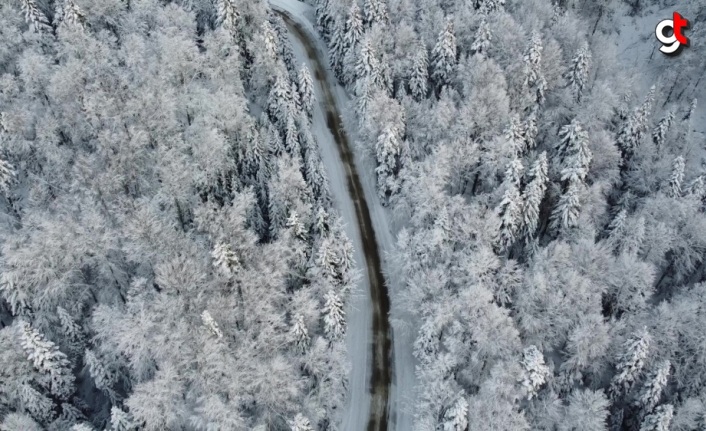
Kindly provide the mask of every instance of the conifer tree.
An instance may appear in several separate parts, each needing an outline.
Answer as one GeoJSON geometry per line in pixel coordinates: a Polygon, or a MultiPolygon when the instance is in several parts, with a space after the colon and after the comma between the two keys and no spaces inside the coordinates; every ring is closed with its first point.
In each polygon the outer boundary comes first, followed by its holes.
{"type": "Polygon", "coordinates": [[[137,427],[132,419],[129,414],[120,409],[119,407],[113,406],[111,409],[111,417],[110,421],[111,425],[110,431],[136,431],[137,427]]]}
{"type": "Polygon", "coordinates": [[[633,112],[627,119],[618,134],[616,141],[623,154],[624,160],[630,159],[640,144],[644,134],[648,127],[648,122],[654,100],[654,95],[656,87],[652,86],[642,105],[636,108],[633,112]]]}
{"type": "Polygon", "coordinates": [[[297,159],[301,159],[301,147],[299,141],[299,132],[297,128],[296,123],[294,119],[294,109],[287,112],[285,132],[285,147],[287,151],[293,158],[297,159]]]}
{"type": "Polygon", "coordinates": [[[356,53],[359,44],[363,38],[364,30],[363,19],[361,11],[357,1],[353,1],[349,11],[345,27],[344,42],[347,51],[353,50],[356,53]]]}
{"type": "Polygon", "coordinates": [[[342,19],[337,19],[333,24],[332,31],[328,46],[329,50],[329,64],[335,75],[340,81],[343,81],[343,68],[345,55],[347,51],[347,47],[345,38],[346,34],[345,24],[342,19]]]}
{"type": "Polygon", "coordinates": [[[673,123],[675,116],[674,112],[671,110],[662,118],[654,129],[652,134],[653,140],[656,146],[660,148],[664,145],[664,141],[671,125],[673,123]]]}
{"type": "Polygon", "coordinates": [[[576,179],[570,179],[567,189],[560,197],[552,212],[550,219],[550,228],[558,232],[564,232],[577,226],[581,206],[580,197],[582,183],[576,179]]]}
{"type": "Polygon", "coordinates": [[[310,423],[309,419],[308,419],[300,413],[298,413],[293,420],[288,423],[292,431],[314,431],[310,423]]]}
{"type": "Polygon", "coordinates": [[[217,9],[216,24],[220,26],[225,30],[229,32],[232,36],[236,37],[238,32],[238,27],[240,20],[240,13],[236,8],[234,0],[217,0],[217,9]]]}
{"type": "Polygon", "coordinates": [[[202,322],[207,329],[214,335],[218,338],[223,338],[223,334],[219,327],[219,326],[208,310],[204,310],[201,315],[202,322]]]}
{"type": "Polygon", "coordinates": [[[19,400],[20,407],[27,411],[35,419],[40,422],[45,423],[51,421],[54,417],[54,404],[51,399],[32,387],[29,383],[24,383],[19,386],[17,395],[19,400]]]}
{"type": "Polygon", "coordinates": [[[117,377],[115,372],[105,365],[103,359],[98,357],[92,349],[86,349],[84,357],[85,363],[93,380],[96,387],[97,388],[108,393],[112,393],[112,386],[115,384],[117,377]]]}
{"type": "Polygon", "coordinates": [[[51,28],[49,21],[45,14],[41,10],[35,0],[19,0],[23,14],[24,13],[26,22],[29,24],[33,31],[38,32],[50,32],[51,28]]]}
{"type": "Polygon", "coordinates": [[[526,140],[525,139],[525,135],[526,131],[524,129],[523,124],[520,120],[519,115],[516,114],[511,117],[511,121],[509,127],[506,129],[505,134],[506,139],[508,140],[513,150],[514,157],[520,156],[524,153],[526,140]]]}
{"type": "Polygon", "coordinates": [[[426,97],[428,90],[428,63],[426,47],[420,42],[414,54],[412,65],[412,69],[410,74],[409,83],[410,93],[415,100],[420,101],[426,97]]]}
{"type": "Polygon", "coordinates": [[[456,38],[454,34],[454,29],[453,22],[449,19],[446,23],[445,27],[439,34],[437,42],[432,51],[431,65],[432,71],[432,79],[439,90],[443,85],[449,85],[454,77],[456,66],[456,61],[457,53],[456,38]]]}
{"type": "Polygon", "coordinates": [[[532,149],[536,148],[537,144],[536,139],[538,134],[538,130],[537,117],[536,110],[533,110],[527,118],[524,123],[523,130],[524,128],[525,147],[528,149],[532,149]]]}
{"type": "Polygon", "coordinates": [[[549,367],[545,364],[543,355],[533,344],[524,350],[521,362],[523,370],[522,386],[523,386],[527,395],[530,400],[536,395],[539,388],[546,382],[546,378],[551,374],[549,367]]]}
{"type": "Polygon", "coordinates": [[[66,355],[58,349],[54,343],[45,339],[43,335],[33,328],[27,322],[19,322],[21,347],[28,353],[28,358],[33,364],[36,369],[45,374],[48,378],[47,386],[52,394],[62,399],[66,399],[74,392],[74,377],[71,371],[71,365],[66,355]]]}
{"type": "Polygon", "coordinates": [[[374,24],[379,24],[383,25],[388,23],[389,19],[387,9],[386,0],[365,0],[364,5],[365,17],[365,21],[368,26],[372,26],[374,24]]]}
{"type": "Polygon", "coordinates": [[[8,194],[10,186],[14,181],[16,174],[14,167],[11,164],[4,160],[0,159],[0,189],[6,194],[8,194]]]}
{"type": "Polygon", "coordinates": [[[565,74],[565,77],[568,81],[570,85],[576,101],[581,102],[585,87],[588,81],[589,72],[592,58],[588,43],[589,42],[585,42],[578,51],[571,61],[571,65],[565,74]]]}
{"type": "Polygon", "coordinates": [[[317,29],[324,37],[324,39],[328,41],[330,37],[331,26],[333,22],[333,17],[331,11],[331,0],[318,0],[316,5],[315,10],[317,29]]]}
{"type": "Polygon", "coordinates": [[[486,56],[489,49],[492,45],[492,34],[490,30],[490,27],[485,17],[482,17],[478,28],[474,36],[474,40],[470,48],[474,55],[486,56]]]}
{"type": "Polygon", "coordinates": [[[524,57],[524,84],[531,94],[533,104],[537,106],[543,106],[545,99],[545,92],[547,85],[546,80],[541,70],[541,66],[543,47],[541,35],[538,31],[533,31],[528,49],[524,57]]]}
{"type": "Polygon", "coordinates": [[[664,360],[645,383],[642,393],[638,399],[637,404],[645,415],[652,412],[659,402],[663,391],[666,386],[669,377],[671,366],[670,360],[664,360]]]}
{"type": "Polygon", "coordinates": [[[66,26],[72,28],[84,29],[85,17],[83,13],[73,0],[58,0],[56,4],[56,10],[54,18],[55,22],[59,23],[59,26],[66,26]]]}
{"type": "Polygon", "coordinates": [[[466,431],[468,426],[468,403],[463,392],[461,392],[457,400],[451,407],[446,410],[444,417],[443,431],[466,431]]]}
{"type": "Polygon", "coordinates": [[[559,141],[556,146],[557,155],[561,165],[561,181],[567,181],[580,182],[584,181],[588,174],[590,163],[592,159],[592,154],[588,146],[588,134],[575,118],[570,124],[562,127],[559,132],[559,141]]]}
{"type": "Polygon", "coordinates": [[[532,179],[523,192],[522,199],[524,203],[523,208],[523,214],[522,218],[525,235],[528,241],[533,236],[537,229],[539,222],[539,216],[540,206],[546,192],[548,181],[548,165],[546,152],[542,152],[531,168],[530,175],[532,179]]]}
{"type": "Polygon", "coordinates": [[[219,270],[223,275],[231,275],[239,271],[240,262],[235,252],[234,252],[229,244],[220,242],[214,245],[214,249],[211,253],[213,260],[213,266],[219,270]]]}
{"type": "Polygon", "coordinates": [[[517,239],[517,235],[522,225],[522,220],[523,202],[517,184],[513,181],[506,181],[506,188],[502,200],[496,210],[499,221],[499,226],[496,233],[495,241],[499,249],[505,250],[512,246],[517,239]]]}
{"type": "Polygon", "coordinates": [[[308,348],[311,340],[305,323],[304,318],[301,314],[297,314],[293,320],[293,324],[290,330],[290,336],[295,347],[299,352],[304,353],[308,348]]]}
{"type": "Polygon", "coordinates": [[[304,240],[306,239],[306,229],[304,225],[299,218],[299,216],[296,211],[292,211],[289,216],[286,222],[286,226],[292,229],[292,231],[297,238],[304,240]]]}
{"type": "Polygon", "coordinates": [[[479,10],[479,12],[486,14],[490,13],[495,12],[503,8],[505,4],[505,0],[474,0],[475,8],[479,10]]]}
{"type": "Polygon", "coordinates": [[[303,63],[298,75],[298,89],[302,106],[308,117],[311,118],[313,114],[313,110],[316,98],[313,85],[312,77],[306,64],[303,63]]]}
{"type": "Polygon", "coordinates": [[[640,427],[640,431],[669,431],[671,422],[673,418],[674,412],[673,406],[670,404],[665,404],[656,408],[653,413],[645,417],[640,427]]]}
{"type": "Polygon", "coordinates": [[[346,330],[345,313],[343,309],[343,304],[340,298],[333,290],[329,290],[324,296],[323,318],[324,326],[324,331],[330,339],[339,339],[344,335],[346,330]]]}
{"type": "Polygon", "coordinates": [[[640,375],[645,364],[644,362],[648,353],[651,341],[651,337],[646,328],[633,334],[625,343],[623,347],[623,351],[619,357],[616,366],[617,373],[612,380],[610,390],[611,394],[614,399],[626,392],[632,387],[640,375]]]}
{"type": "Polygon", "coordinates": [[[381,199],[384,200],[388,193],[393,193],[397,191],[396,178],[399,167],[399,161],[401,150],[401,145],[399,131],[396,127],[388,125],[378,137],[376,147],[377,166],[376,170],[378,182],[378,189],[381,199]]]}
{"type": "Polygon", "coordinates": [[[677,156],[674,160],[672,166],[672,172],[669,181],[668,195],[673,198],[677,198],[682,196],[682,185],[684,177],[685,163],[683,156],[677,156]]]}
{"type": "Polygon", "coordinates": [[[268,55],[270,59],[275,60],[278,58],[278,39],[277,35],[275,31],[272,27],[269,21],[265,20],[262,24],[262,35],[264,43],[265,50],[268,55]]]}

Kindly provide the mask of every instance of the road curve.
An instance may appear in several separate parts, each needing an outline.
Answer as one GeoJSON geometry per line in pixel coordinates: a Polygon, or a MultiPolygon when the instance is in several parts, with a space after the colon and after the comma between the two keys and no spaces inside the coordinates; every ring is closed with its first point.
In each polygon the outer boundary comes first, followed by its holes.
{"type": "Polygon", "coordinates": [[[367,431],[387,431],[388,425],[390,387],[392,380],[392,345],[391,328],[389,320],[390,304],[387,288],[383,274],[380,254],[373,225],[365,195],[355,164],[349,140],[340,119],[340,114],[328,80],[323,60],[319,57],[314,43],[304,29],[284,11],[277,10],[284,20],[290,32],[304,47],[311,63],[316,80],[320,83],[323,97],[321,104],[325,109],[325,116],[328,128],[333,136],[346,172],[346,183],[350,199],[353,201],[366,265],[370,291],[372,314],[371,368],[370,383],[370,411],[367,427],[367,431]]]}

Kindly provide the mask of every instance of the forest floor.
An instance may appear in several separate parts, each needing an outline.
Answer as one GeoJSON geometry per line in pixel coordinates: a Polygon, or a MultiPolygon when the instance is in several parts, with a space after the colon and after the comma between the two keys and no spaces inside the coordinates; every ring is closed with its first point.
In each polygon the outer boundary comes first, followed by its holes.
{"type": "Polygon", "coordinates": [[[330,182],[330,188],[338,210],[346,224],[346,232],[353,243],[358,267],[367,276],[362,278],[349,306],[347,344],[351,366],[349,377],[349,403],[341,419],[342,430],[411,430],[413,421],[412,402],[415,388],[414,361],[412,354],[413,334],[404,329],[410,320],[402,310],[390,306],[388,295],[393,297],[394,291],[387,292],[381,282],[380,259],[384,270],[384,259],[395,245],[388,212],[381,204],[377,197],[374,167],[369,157],[353,144],[357,135],[357,121],[351,108],[352,101],[344,89],[336,81],[328,66],[326,45],[314,29],[314,8],[296,0],[270,0],[271,5],[279,12],[283,12],[289,22],[292,46],[298,61],[305,63],[314,74],[317,82],[315,88],[318,104],[314,114],[312,130],[319,143],[330,182]],[[370,239],[376,244],[376,250],[370,250],[370,239]],[[355,197],[357,192],[361,199],[355,197]]]}

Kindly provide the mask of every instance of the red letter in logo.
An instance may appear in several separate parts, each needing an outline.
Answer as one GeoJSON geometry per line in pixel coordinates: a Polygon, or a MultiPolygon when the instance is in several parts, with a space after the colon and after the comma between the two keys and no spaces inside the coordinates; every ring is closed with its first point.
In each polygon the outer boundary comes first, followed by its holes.
{"type": "Polygon", "coordinates": [[[689,41],[687,37],[683,33],[683,29],[688,28],[689,24],[688,20],[682,17],[678,12],[673,12],[673,21],[674,33],[676,37],[678,42],[685,46],[688,46],[689,41]]]}

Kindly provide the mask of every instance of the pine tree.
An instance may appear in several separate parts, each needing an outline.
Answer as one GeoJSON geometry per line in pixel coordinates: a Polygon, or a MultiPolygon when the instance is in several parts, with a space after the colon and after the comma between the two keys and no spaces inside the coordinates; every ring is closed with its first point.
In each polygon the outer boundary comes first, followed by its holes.
{"type": "Polygon", "coordinates": [[[546,152],[542,152],[531,168],[530,173],[532,180],[525,189],[522,196],[523,203],[524,201],[522,218],[525,235],[528,240],[533,236],[539,224],[540,206],[546,192],[548,181],[548,164],[546,152]]]}
{"type": "Polygon", "coordinates": [[[343,309],[343,304],[340,298],[333,290],[329,290],[324,297],[325,302],[322,312],[323,310],[324,331],[330,339],[339,339],[344,335],[346,330],[345,313],[343,309]]]}
{"type": "Polygon", "coordinates": [[[351,6],[348,15],[345,28],[344,41],[347,52],[348,51],[352,50],[356,53],[359,44],[363,38],[364,31],[364,27],[362,14],[357,2],[358,1],[354,1],[351,6]]]}
{"type": "Polygon", "coordinates": [[[528,149],[534,149],[537,145],[536,139],[538,134],[538,128],[536,110],[533,110],[525,122],[523,128],[524,129],[525,147],[528,149]]]}
{"type": "Polygon", "coordinates": [[[376,147],[376,156],[378,165],[376,169],[378,184],[378,189],[381,199],[384,200],[388,193],[394,193],[397,191],[396,178],[399,167],[399,161],[401,149],[401,145],[398,128],[388,125],[378,137],[376,147]]]}
{"type": "Polygon", "coordinates": [[[39,8],[35,0],[19,0],[23,14],[24,13],[26,22],[29,24],[33,31],[38,32],[50,32],[51,28],[49,21],[44,13],[39,8]]]}
{"type": "Polygon", "coordinates": [[[492,34],[489,26],[485,17],[483,17],[476,32],[474,36],[474,40],[470,48],[474,55],[486,56],[489,49],[492,45],[492,34]]]}
{"type": "Polygon", "coordinates": [[[294,420],[289,422],[289,425],[292,431],[314,431],[311,425],[309,420],[300,413],[295,416],[294,420]]]}
{"type": "Polygon", "coordinates": [[[640,427],[640,431],[669,431],[674,412],[673,406],[670,404],[665,404],[656,408],[653,413],[645,417],[640,427]]]}
{"type": "Polygon", "coordinates": [[[339,19],[334,22],[331,35],[328,46],[329,50],[329,64],[335,75],[342,83],[343,79],[343,68],[345,55],[347,51],[347,47],[345,39],[345,32],[346,34],[345,24],[342,19],[339,19]]]}
{"type": "Polygon", "coordinates": [[[217,0],[217,9],[216,24],[220,26],[227,31],[233,36],[236,37],[240,20],[240,13],[237,9],[234,3],[234,0],[217,0]]]}
{"type": "Polygon", "coordinates": [[[479,10],[480,13],[488,14],[499,10],[503,8],[505,4],[505,0],[474,0],[475,8],[479,10]]]}
{"type": "Polygon", "coordinates": [[[655,144],[658,148],[662,147],[667,134],[675,118],[674,112],[670,110],[666,115],[662,118],[654,129],[652,134],[653,140],[655,144]]]}
{"type": "Polygon", "coordinates": [[[575,118],[570,124],[562,127],[559,132],[559,141],[555,148],[561,165],[561,180],[579,183],[585,180],[589,171],[589,166],[592,159],[592,154],[588,146],[588,133],[581,126],[575,118]]]}
{"type": "Polygon", "coordinates": [[[313,114],[314,105],[316,100],[312,78],[307,65],[303,63],[298,75],[298,89],[302,106],[307,116],[311,118],[313,114]]]}
{"type": "Polygon", "coordinates": [[[219,327],[219,326],[208,310],[204,310],[201,315],[202,322],[205,327],[214,335],[218,338],[223,338],[223,334],[219,327]]]}
{"type": "MultiPolygon", "coordinates": [[[[381,70],[381,67],[376,50],[373,46],[371,38],[365,38],[361,45],[361,49],[358,57],[358,61],[355,68],[356,74],[358,80],[357,85],[373,86],[371,88],[383,89],[385,85],[381,70]]],[[[356,91],[356,95],[361,95],[362,91],[356,91]]]]}
{"type": "Polygon", "coordinates": [[[280,129],[282,132],[286,126],[287,116],[293,109],[293,98],[291,94],[291,86],[288,77],[282,72],[278,73],[273,86],[270,91],[268,99],[268,108],[270,116],[280,129]]]}
{"type": "Polygon", "coordinates": [[[306,229],[304,225],[300,220],[298,215],[296,211],[292,211],[289,216],[286,222],[286,226],[292,229],[292,231],[297,238],[304,240],[306,239],[306,229]]]}
{"type": "Polygon", "coordinates": [[[551,374],[549,368],[545,363],[542,353],[533,344],[524,350],[521,362],[523,372],[522,385],[524,388],[530,401],[536,395],[538,390],[546,382],[546,378],[551,374]]]}
{"type": "Polygon", "coordinates": [[[533,102],[538,106],[542,106],[544,102],[547,83],[542,73],[541,66],[543,47],[541,35],[538,31],[533,31],[531,38],[530,45],[524,57],[524,84],[533,96],[533,102]]]}
{"type": "Polygon", "coordinates": [[[455,73],[457,52],[456,40],[453,23],[449,18],[446,23],[445,28],[440,33],[437,42],[432,51],[432,57],[431,61],[432,71],[432,79],[438,88],[451,83],[455,73]]]}
{"type": "Polygon", "coordinates": [[[575,179],[571,179],[566,190],[562,195],[554,208],[550,217],[551,222],[550,225],[551,229],[560,232],[567,231],[577,226],[581,208],[580,195],[582,183],[575,179]]]}
{"type": "Polygon", "coordinates": [[[278,57],[278,37],[275,31],[269,21],[264,20],[262,24],[262,35],[264,43],[265,51],[271,60],[276,60],[278,57]]]}
{"type": "Polygon", "coordinates": [[[213,261],[213,266],[226,276],[231,275],[239,271],[240,262],[236,254],[232,249],[230,245],[226,243],[216,243],[211,254],[213,261]]]}
{"type": "Polygon", "coordinates": [[[364,4],[365,18],[366,24],[371,27],[374,24],[387,24],[389,20],[387,9],[386,0],[365,0],[364,4]]]}
{"type": "Polygon", "coordinates": [[[706,187],[704,183],[704,175],[700,175],[690,182],[686,189],[686,195],[694,197],[700,201],[703,199],[706,194],[706,187]]]}
{"type": "Polygon", "coordinates": [[[113,406],[111,409],[111,417],[110,421],[111,425],[110,431],[136,431],[137,427],[132,419],[129,414],[120,409],[119,407],[113,406]]]}
{"type": "Polygon", "coordinates": [[[671,366],[670,360],[664,360],[650,377],[647,381],[637,403],[638,406],[641,407],[643,414],[647,414],[652,412],[659,402],[663,391],[666,386],[669,377],[671,366]]]}
{"type": "Polygon", "coordinates": [[[49,377],[49,381],[47,385],[50,389],[51,393],[62,399],[68,398],[74,391],[74,377],[71,371],[71,365],[65,354],[52,342],[45,339],[43,335],[33,328],[27,322],[20,322],[20,339],[22,347],[28,354],[28,358],[33,364],[35,368],[49,377]]]}
{"type": "Polygon", "coordinates": [[[518,188],[514,181],[506,181],[506,188],[502,200],[496,210],[499,221],[499,226],[495,237],[495,241],[500,250],[505,250],[512,246],[517,239],[517,235],[522,224],[522,220],[523,202],[518,188]]]}
{"type": "Polygon", "coordinates": [[[304,318],[301,314],[297,314],[294,318],[294,322],[290,331],[290,336],[294,345],[299,352],[304,353],[308,348],[311,340],[305,323],[304,318]]]}
{"type": "Polygon", "coordinates": [[[668,195],[673,198],[677,198],[682,196],[682,183],[684,178],[685,162],[684,158],[682,156],[678,156],[673,160],[672,171],[669,181],[668,195]]]}
{"type": "Polygon", "coordinates": [[[634,153],[640,144],[644,134],[648,127],[648,122],[654,100],[655,86],[652,86],[645,100],[642,105],[636,108],[628,118],[618,134],[616,141],[623,154],[625,160],[629,159],[634,153]]]}
{"type": "Polygon", "coordinates": [[[505,132],[505,137],[508,141],[513,149],[513,153],[515,157],[521,156],[524,152],[525,148],[525,132],[523,123],[520,120],[519,115],[516,114],[511,117],[511,121],[509,126],[505,132]]]}
{"type": "Polygon", "coordinates": [[[444,417],[443,431],[466,431],[468,426],[468,403],[463,392],[461,392],[457,400],[450,408],[446,410],[444,417]]]}
{"type": "Polygon", "coordinates": [[[588,81],[589,72],[592,58],[588,43],[589,42],[585,42],[571,61],[571,65],[565,74],[565,77],[569,82],[576,101],[581,103],[581,101],[585,87],[588,81]]]}
{"type": "Polygon", "coordinates": [[[409,83],[410,93],[415,100],[420,101],[426,98],[428,90],[428,60],[426,47],[420,42],[413,55],[412,69],[410,74],[409,83]]]}
{"type": "Polygon", "coordinates": [[[331,26],[333,22],[333,17],[331,13],[331,7],[330,0],[318,0],[315,9],[316,21],[317,25],[317,29],[323,36],[325,40],[329,40],[330,36],[331,26]]]}
{"type": "Polygon", "coordinates": [[[610,390],[611,394],[614,399],[629,390],[635,383],[642,371],[649,349],[651,341],[651,337],[645,328],[635,333],[625,342],[623,352],[619,357],[616,366],[617,373],[612,380],[610,390]]]}
{"type": "Polygon", "coordinates": [[[327,232],[329,231],[329,215],[324,208],[320,206],[317,210],[315,217],[315,223],[314,223],[316,230],[319,234],[323,236],[327,232]]]}
{"type": "Polygon", "coordinates": [[[6,194],[10,193],[9,192],[10,185],[14,182],[16,175],[15,169],[11,164],[4,160],[0,159],[0,189],[6,194]]]}
{"type": "Polygon", "coordinates": [[[98,357],[93,350],[87,349],[85,350],[84,359],[85,363],[90,375],[93,379],[96,388],[110,393],[117,379],[116,373],[104,364],[103,359],[98,357]]]}
{"type": "Polygon", "coordinates": [[[66,26],[72,28],[85,29],[85,17],[83,13],[73,0],[63,0],[63,4],[61,0],[60,0],[56,4],[56,10],[54,18],[54,21],[59,23],[59,26],[66,26]]]}
{"type": "Polygon", "coordinates": [[[35,389],[27,383],[22,383],[18,389],[17,394],[19,401],[20,407],[30,413],[32,417],[40,422],[50,422],[54,417],[54,405],[51,399],[35,389]]]}
{"type": "Polygon", "coordinates": [[[294,119],[294,111],[290,110],[287,114],[286,124],[285,131],[285,147],[287,151],[293,158],[297,159],[301,159],[301,149],[299,141],[299,132],[297,128],[296,123],[294,119]]]}

